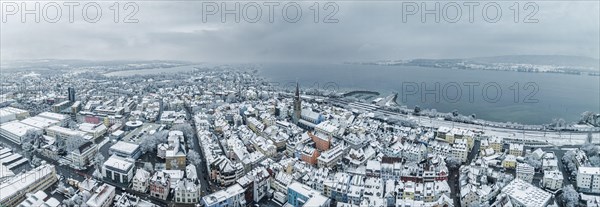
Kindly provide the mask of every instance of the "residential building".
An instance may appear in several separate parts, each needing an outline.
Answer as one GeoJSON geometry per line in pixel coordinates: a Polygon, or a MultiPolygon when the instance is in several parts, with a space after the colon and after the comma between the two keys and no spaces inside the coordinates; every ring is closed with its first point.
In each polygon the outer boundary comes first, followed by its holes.
{"type": "Polygon", "coordinates": [[[201,198],[201,193],[200,184],[190,179],[186,178],[185,179],[181,179],[178,181],[174,190],[174,201],[177,203],[181,203],[194,204],[199,203],[199,202],[201,198]]]}
{"type": "Polygon", "coordinates": [[[503,138],[494,136],[490,137],[488,139],[489,146],[496,152],[499,153],[503,152],[503,138]]]}
{"type": "Polygon", "coordinates": [[[100,207],[107,207],[112,206],[113,200],[115,196],[115,187],[111,185],[109,185],[105,183],[96,190],[96,191],[89,199],[86,203],[87,206],[100,207]]]}
{"type": "Polygon", "coordinates": [[[235,184],[225,189],[218,191],[209,195],[202,197],[202,202],[203,206],[208,207],[244,207],[247,203],[244,197],[245,190],[238,184],[235,184]]]}
{"type": "Polygon", "coordinates": [[[240,180],[247,180],[250,184],[251,187],[248,189],[246,189],[249,195],[253,195],[246,201],[252,201],[257,203],[267,196],[268,191],[271,185],[270,179],[271,181],[270,175],[266,168],[262,167],[254,169],[246,174],[247,175],[239,179],[238,180],[238,184],[242,185],[240,180]]]}
{"type": "Polygon", "coordinates": [[[168,178],[170,182],[170,187],[171,189],[175,188],[178,181],[185,178],[185,172],[182,170],[161,170],[166,174],[168,174],[168,178]]]}
{"type": "Polygon", "coordinates": [[[302,149],[302,151],[300,153],[300,159],[305,162],[312,165],[316,165],[317,163],[317,159],[320,155],[320,152],[316,149],[312,147],[308,146],[304,146],[302,149]]]}
{"type": "Polygon", "coordinates": [[[558,170],[555,170],[551,171],[544,171],[544,176],[542,182],[542,187],[548,189],[553,190],[557,190],[561,188],[563,184],[563,180],[564,180],[562,172],[558,170]]]}
{"type": "Polygon", "coordinates": [[[583,192],[594,193],[600,193],[600,167],[579,167],[577,175],[577,189],[583,192]]]}
{"type": "Polygon", "coordinates": [[[542,164],[542,170],[545,171],[549,171],[558,170],[558,160],[554,158],[555,159],[543,159],[541,160],[542,164]]]}
{"type": "Polygon", "coordinates": [[[516,172],[516,178],[521,179],[529,183],[531,183],[533,180],[533,176],[534,178],[535,171],[534,167],[533,167],[528,164],[524,163],[520,163],[517,165],[516,172]]]}
{"type": "Polygon", "coordinates": [[[173,142],[175,143],[169,143],[169,149],[168,147],[165,153],[165,162],[167,165],[167,169],[175,169],[180,170],[185,169],[185,159],[187,155],[184,145],[178,142],[173,142]],[[175,166],[172,164],[176,164],[175,166]]]}
{"type": "Polygon", "coordinates": [[[307,132],[308,135],[315,144],[315,146],[318,150],[322,151],[326,151],[330,149],[331,141],[332,137],[326,134],[318,132],[315,132],[314,134],[310,132],[307,132]]]}
{"type": "Polygon", "coordinates": [[[135,175],[133,178],[132,184],[132,188],[133,190],[138,192],[145,193],[148,191],[149,181],[151,175],[150,172],[147,171],[141,168],[138,168],[136,171],[135,175]]]}
{"type": "Polygon", "coordinates": [[[456,139],[453,145],[451,150],[452,156],[463,162],[463,163],[467,161],[469,151],[468,148],[466,141],[467,140],[461,139],[456,139]]]}
{"type": "Polygon", "coordinates": [[[480,153],[489,148],[490,148],[489,141],[486,139],[482,139],[480,142],[480,149],[479,147],[480,153]]]}
{"type": "Polygon", "coordinates": [[[510,155],[514,155],[516,157],[523,156],[524,149],[524,145],[522,144],[515,143],[511,143],[509,146],[509,153],[510,155]]]}
{"type": "Polygon", "coordinates": [[[209,167],[210,179],[219,183],[223,186],[229,186],[235,183],[237,179],[241,178],[244,174],[244,168],[242,164],[238,162],[235,162],[230,160],[224,156],[219,156],[211,163],[209,167]]]}
{"type": "Polygon", "coordinates": [[[502,165],[504,168],[511,169],[515,169],[517,164],[517,161],[515,156],[511,154],[507,155],[506,155],[504,160],[502,161],[502,165]]]}
{"type": "Polygon", "coordinates": [[[68,100],[52,105],[52,111],[56,113],[59,113],[70,106],[69,103],[71,103],[68,100]]]}
{"type": "Polygon", "coordinates": [[[451,128],[443,126],[442,126],[440,127],[439,127],[436,133],[436,137],[439,139],[444,141],[448,143],[454,143],[454,134],[450,134],[451,128]]]}
{"type": "Polygon", "coordinates": [[[124,192],[120,195],[116,195],[113,205],[115,207],[157,207],[159,206],[150,202],[151,201],[141,199],[141,198],[126,192],[124,192]]]}
{"type": "Polygon", "coordinates": [[[149,183],[150,195],[159,199],[166,200],[169,194],[171,184],[170,179],[170,175],[162,171],[158,171],[154,173],[154,175],[150,178],[149,183]]]}
{"type": "Polygon", "coordinates": [[[342,158],[344,154],[346,148],[344,145],[340,144],[328,150],[323,152],[322,152],[318,158],[317,159],[317,163],[319,168],[331,168],[335,166],[342,158]]]}
{"type": "Polygon", "coordinates": [[[87,141],[84,143],[76,149],[70,152],[69,153],[69,160],[71,161],[70,166],[76,169],[84,169],[93,164],[94,157],[95,157],[98,151],[97,145],[90,141],[87,141]]]}
{"type": "Polygon", "coordinates": [[[287,204],[297,207],[301,206],[322,207],[327,207],[330,205],[330,201],[328,197],[323,196],[317,191],[303,184],[296,182],[294,182],[288,186],[288,197],[287,204]]]}
{"type": "Polygon", "coordinates": [[[92,193],[96,191],[98,182],[94,179],[90,177],[89,177],[84,180],[78,183],[77,188],[78,186],[79,191],[85,191],[89,193],[92,193]]]}

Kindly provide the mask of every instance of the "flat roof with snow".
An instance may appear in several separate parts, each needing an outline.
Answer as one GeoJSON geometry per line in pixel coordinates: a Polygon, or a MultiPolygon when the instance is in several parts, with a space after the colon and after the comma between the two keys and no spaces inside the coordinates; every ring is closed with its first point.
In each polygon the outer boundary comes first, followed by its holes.
{"type": "Polygon", "coordinates": [[[529,207],[535,207],[546,206],[550,201],[553,196],[549,193],[541,189],[536,187],[529,183],[520,179],[515,179],[501,190],[502,192],[507,194],[510,198],[522,204],[522,206],[529,207]]]}
{"type": "Polygon", "coordinates": [[[119,157],[115,155],[114,155],[110,157],[109,157],[107,161],[104,162],[104,166],[121,171],[121,172],[125,172],[129,171],[133,166],[135,164],[125,159],[119,157]]]}
{"type": "Polygon", "coordinates": [[[118,142],[111,146],[110,149],[112,151],[116,151],[121,152],[127,154],[132,154],[140,147],[139,145],[123,141],[118,141],[118,142]]]}

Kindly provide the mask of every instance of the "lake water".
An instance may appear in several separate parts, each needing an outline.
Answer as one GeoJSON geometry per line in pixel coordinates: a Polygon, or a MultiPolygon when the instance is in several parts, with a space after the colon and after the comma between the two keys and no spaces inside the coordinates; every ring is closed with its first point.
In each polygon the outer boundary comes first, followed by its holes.
{"type": "Polygon", "coordinates": [[[398,103],[413,108],[416,104],[423,108],[435,109],[439,112],[450,112],[456,109],[462,114],[468,115],[473,114],[482,119],[503,122],[507,121],[528,124],[542,124],[549,123],[555,118],[562,118],[569,122],[579,121],[580,114],[585,111],[600,112],[600,77],[596,76],[540,73],[446,69],[400,66],[349,65],[344,64],[264,64],[259,73],[270,81],[277,82],[281,85],[289,85],[297,80],[301,84],[301,88],[328,87],[336,87],[343,91],[354,90],[371,90],[380,92],[386,95],[398,92],[398,103]]]}

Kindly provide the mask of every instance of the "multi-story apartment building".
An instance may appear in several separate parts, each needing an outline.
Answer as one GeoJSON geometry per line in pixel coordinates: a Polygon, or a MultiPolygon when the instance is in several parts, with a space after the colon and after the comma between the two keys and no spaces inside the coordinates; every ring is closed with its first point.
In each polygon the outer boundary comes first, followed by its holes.
{"type": "Polygon", "coordinates": [[[151,175],[150,172],[147,171],[141,168],[138,168],[136,171],[135,175],[133,178],[132,184],[132,188],[133,190],[138,192],[145,193],[148,191],[149,181],[151,175]]]}
{"type": "Polygon", "coordinates": [[[534,178],[535,171],[534,167],[533,167],[528,164],[524,163],[520,163],[517,165],[516,172],[516,178],[521,179],[529,183],[531,183],[533,180],[533,176],[534,178]]]}
{"type": "Polygon", "coordinates": [[[170,181],[170,175],[167,173],[162,172],[164,171],[158,171],[154,173],[154,175],[150,178],[149,183],[150,195],[157,198],[164,200],[168,197],[170,189],[171,184],[170,181]]]}
{"type": "Polygon", "coordinates": [[[468,148],[466,140],[462,139],[456,139],[453,145],[452,146],[452,151],[451,149],[452,155],[452,156],[458,159],[462,162],[466,162],[467,160],[469,151],[468,148]]]}
{"type": "Polygon", "coordinates": [[[600,167],[579,167],[577,177],[577,186],[580,191],[584,192],[595,193],[599,193],[600,191],[600,167]]]}
{"type": "Polygon", "coordinates": [[[201,192],[200,185],[196,182],[190,179],[186,178],[179,180],[175,186],[174,193],[174,199],[176,203],[197,204],[200,200],[201,196],[201,192]]]}
{"type": "Polygon", "coordinates": [[[105,184],[104,184],[98,188],[94,194],[90,197],[86,203],[87,206],[102,207],[107,207],[112,206],[113,200],[115,196],[115,187],[111,185],[105,184]]]}
{"type": "Polygon", "coordinates": [[[342,158],[346,149],[345,145],[340,144],[328,150],[323,152],[320,155],[317,159],[317,164],[319,168],[331,168],[335,166],[342,158]]]}
{"type": "Polygon", "coordinates": [[[86,141],[86,142],[77,148],[69,153],[69,158],[71,161],[70,166],[76,169],[84,169],[88,166],[92,165],[93,164],[93,160],[98,151],[97,145],[90,141],[86,141]]]}
{"type": "Polygon", "coordinates": [[[542,182],[542,187],[548,189],[553,190],[557,190],[561,188],[563,184],[563,180],[564,180],[562,172],[558,170],[555,170],[551,171],[544,171],[544,176],[542,182]]]}
{"type": "Polygon", "coordinates": [[[241,207],[246,206],[247,203],[245,199],[244,194],[245,190],[238,184],[235,184],[225,189],[218,191],[209,195],[202,197],[201,203],[206,207],[241,207]]]}
{"type": "Polygon", "coordinates": [[[490,137],[488,139],[489,146],[497,153],[501,153],[503,148],[503,138],[494,136],[490,137]]]}
{"type": "Polygon", "coordinates": [[[517,157],[522,156],[524,151],[524,145],[522,144],[515,143],[511,143],[509,146],[509,154],[513,155],[517,157]]]}

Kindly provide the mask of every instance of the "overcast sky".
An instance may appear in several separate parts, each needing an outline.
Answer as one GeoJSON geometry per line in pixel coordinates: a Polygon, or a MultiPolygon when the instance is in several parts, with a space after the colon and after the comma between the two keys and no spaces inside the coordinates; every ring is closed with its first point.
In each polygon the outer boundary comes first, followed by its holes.
{"type": "MultiPolygon", "coordinates": [[[[235,23],[231,14],[226,23],[222,23],[219,15],[209,16],[206,24],[202,19],[203,11],[201,1],[188,1],[169,3],[162,1],[137,2],[139,10],[135,17],[140,23],[113,23],[113,11],[108,8],[113,2],[100,2],[102,16],[97,23],[87,23],[82,18],[82,5],[75,7],[74,24],[68,21],[68,7],[62,6],[62,18],[56,23],[48,23],[42,17],[40,23],[33,22],[33,15],[28,16],[28,23],[21,23],[19,14],[6,16],[6,8],[2,7],[1,40],[1,61],[20,59],[80,59],[103,60],[178,60],[212,62],[326,61],[330,62],[393,59],[428,58],[451,58],[527,54],[550,55],[572,55],[598,58],[600,41],[599,24],[599,1],[568,1],[536,2],[540,9],[534,17],[539,23],[521,23],[525,16],[532,11],[522,9],[525,2],[520,2],[519,23],[513,22],[513,11],[509,8],[514,2],[501,2],[502,18],[496,23],[486,22],[482,16],[482,4],[474,8],[474,23],[469,23],[467,7],[463,6],[461,19],[456,23],[448,23],[442,18],[440,23],[435,23],[431,14],[426,23],[422,23],[419,14],[408,17],[407,22],[402,21],[403,12],[402,3],[387,1],[349,1],[337,2],[339,11],[334,17],[339,23],[313,23],[313,11],[308,8],[316,1],[301,1],[302,16],[297,23],[288,23],[282,17],[282,6],[275,7],[273,23],[268,22],[268,7],[262,5],[262,19],[256,23],[246,23],[243,18],[240,23],[235,23]]],[[[321,20],[329,11],[321,8],[320,15],[321,20]]],[[[120,20],[130,11],[121,9],[120,20]]],[[[294,17],[294,10],[290,7],[290,16],[294,17]]],[[[254,15],[253,8],[248,8],[250,15],[254,15]]],[[[228,6],[233,6],[233,1],[227,1],[228,6]]],[[[249,1],[240,1],[242,6],[249,1]]],[[[433,2],[428,1],[428,6],[433,6],[433,2]]],[[[49,2],[41,2],[42,7],[49,2]]],[[[93,10],[88,15],[94,17],[93,10]]],[[[447,3],[440,1],[442,7],[447,3]]],[[[55,10],[48,8],[49,13],[55,10]]]]}

